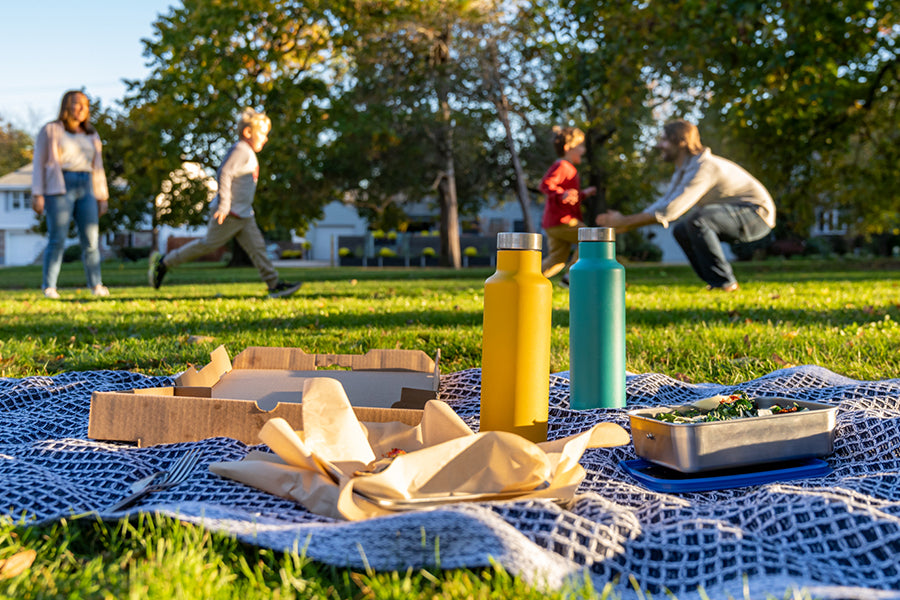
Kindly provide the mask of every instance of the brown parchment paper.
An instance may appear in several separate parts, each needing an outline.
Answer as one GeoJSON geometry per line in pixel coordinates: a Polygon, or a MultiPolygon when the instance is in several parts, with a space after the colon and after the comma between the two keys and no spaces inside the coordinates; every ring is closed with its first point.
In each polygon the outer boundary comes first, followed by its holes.
{"type": "Polygon", "coordinates": [[[360,520],[403,510],[413,510],[455,501],[485,501],[535,497],[551,498],[563,504],[571,501],[586,472],[577,462],[586,448],[625,445],[631,441],[625,429],[613,423],[601,423],[578,435],[538,444],[508,432],[472,432],[447,404],[433,399],[426,404],[420,425],[412,427],[401,423],[361,423],[357,419],[339,381],[328,378],[307,379],[303,392],[303,431],[296,431],[282,418],[269,419],[260,432],[260,438],[275,454],[253,451],[240,461],[212,463],[211,472],[298,502],[314,513],[339,519],[360,520]]]}

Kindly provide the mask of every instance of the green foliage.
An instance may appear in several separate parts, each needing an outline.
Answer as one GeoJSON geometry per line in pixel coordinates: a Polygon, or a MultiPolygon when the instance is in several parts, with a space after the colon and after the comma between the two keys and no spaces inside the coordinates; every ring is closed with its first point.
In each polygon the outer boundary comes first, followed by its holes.
{"type": "MultiPolygon", "coordinates": [[[[537,106],[551,114],[554,123],[580,126],[586,133],[586,155],[580,168],[583,185],[594,185],[599,189],[596,196],[585,199],[586,218],[592,223],[594,215],[612,208],[629,211],[646,206],[657,193],[654,184],[659,178],[659,164],[646,158],[648,135],[658,117],[655,113],[654,85],[648,83],[647,63],[654,56],[648,49],[648,30],[641,17],[648,3],[623,10],[619,3],[600,3],[587,0],[575,0],[558,7],[556,0],[534,2],[531,15],[539,24],[539,33],[530,43],[530,50],[547,64],[549,86],[544,94],[533,99],[537,106]]],[[[546,127],[536,140],[547,148],[547,161],[551,160],[551,134],[546,127]]]]}
{"type": "Polygon", "coordinates": [[[32,150],[33,142],[28,134],[9,123],[5,123],[0,116],[0,177],[29,163],[32,158],[32,150]]]}
{"type": "Polygon", "coordinates": [[[334,78],[340,59],[340,29],[332,20],[343,8],[336,2],[286,3],[262,0],[236,5],[190,1],[160,17],[154,25],[155,36],[145,42],[145,54],[154,71],[143,82],[132,82],[121,114],[110,115],[107,135],[121,162],[121,172],[128,185],[129,205],[147,207],[162,190],[167,210],[156,211],[154,224],[202,223],[208,194],[200,181],[191,180],[167,192],[160,185],[181,169],[183,161],[194,162],[209,173],[215,172],[229,147],[237,140],[235,120],[242,107],[263,108],[274,123],[268,143],[260,155],[261,171],[255,202],[258,223],[265,229],[281,228],[304,230],[311,219],[321,216],[321,207],[332,198],[332,190],[322,182],[319,136],[327,129],[327,81],[334,78]]]}
{"type": "Polygon", "coordinates": [[[163,189],[187,160],[211,175],[235,138],[233,119],[242,106],[264,107],[274,121],[271,140],[262,153],[256,215],[264,230],[303,230],[329,200],[353,201],[378,228],[396,228],[406,224],[405,205],[422,201],[435,201],[442,215],[444,263],[456,265],[457,219],[474,214],[488,198],[535,195],[539,178],[553,159],[548,128],[555,123],[580,125],[587,133],[587,155],[580,169],[584,185],[597,185],[599,193],[586,201],[586,220],[609,208],[633,212],[657,197],[666,168],[651,153],[661,123],[674,115],[699,120],[704,140],[714,151],[745,166],[771,190],[779,209],[779,237],[804,237],[817,208],[840,208],[856,234],[883,235],[900,225],[897,195],[900,128],[897,124],[898,24],[891,2],[821,3],[675,2],[601,3],[590,0],[394,0],[375,2],[317,0],[301,3],[255,0],[244,4],[189,1],[158,18],[144,52],[153,70],[148,80],[132,83],[121,108],[94,109],[115,191],[102,227],[135,226],[149,212],[157,224],[203,223],[208,191],[197,178],[163,189]]]}
{"type": "Polygon", "coordinates": [[[81,260],[82,254],[82,250],[80,244],[73,244],[66,247],[63,252],[63,263],[69,263],[81,260]]]}
{"type": "Polygon", "coordinates": [[[135,261],[148,258],[152,251],[152,247],[121,247],[118,252],[121,258],[131,261],[135,261]]]}
{"type": "Polygon", "coordinates": [[[616,245],[617,254],[630,261],[643,262],[659,262],[662,258],[662,250],[651,241],[644,237],[642,233],[638,231],[633,231],[617,236],[616,245]]]}
{"type": "Polygon", "coordinates": [[[474,589],[494,597],[532,600],[592,597],[591,584],[554,591],[528,585],[496,566],[487,569],[442,571],[438,569],[383,573],[339,569],[310,561],[299,546],[290,552],[273,551],[243,544],[232,537],[159,515],[141,514],[131,520],[105,522],[89,518],[63,520],[38,527],[25,527],[6,518],[0,521],[0,560],[23,550],[36,550],[37,556],[33,566],[21,575],[0,581],[0,596],[11,598],[54,597],[83,598],[178,598],[229,599],[312,598],[338,600],[345,598],[392,598],[413,600],[422,597],[467,598],[474,589]]]}

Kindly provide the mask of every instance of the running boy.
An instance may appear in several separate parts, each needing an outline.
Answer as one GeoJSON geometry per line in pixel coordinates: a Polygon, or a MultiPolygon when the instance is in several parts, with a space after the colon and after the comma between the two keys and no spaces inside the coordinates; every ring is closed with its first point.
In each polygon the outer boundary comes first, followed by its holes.
{"type": "MultiPolygon", "coordinates": [[[[546,197],[546,202],[542,222],[542,226],[548,237],[548,253],[542,262],[542,273],[549,278],[558,273],[565,267],[574,263],[577,258],[578,228],[586,226],[582,219],[582,199],[596,193],[596,187],[581,188],[576,166],[580,164],[585,151],[584,134],[580,129],[573,127],[554,127],[554,148],[559,159],[549,169],[542,179],[540,188],[546,197]],[[576,251],[570,260],[573,245],[576,251]]],[[[568,272],[559,283],[568,288],[568,272]]]]}
{"type": "Polygon", "coordinates": [[[168,271],[183,263],[192,261],[222,246],[233,238],[244,248],[268,288],[268,295],[273,298],[289,296],[298,290],[303,283],[288,283],[280,280],[277,272],[267,255],[263,236],[255,220],[252,206],[259,174],[259,165],[256,153],[262,150],[267,141],[272,121],[265,115],[247,107],[236,122],[239,139],[229,151],[217,174],[218,192],[211,205],[213,212],[209,220],[206,236],[165,255],[156,252],[151,256],[148,277],[150,285],[158,289],[168,271]]]}

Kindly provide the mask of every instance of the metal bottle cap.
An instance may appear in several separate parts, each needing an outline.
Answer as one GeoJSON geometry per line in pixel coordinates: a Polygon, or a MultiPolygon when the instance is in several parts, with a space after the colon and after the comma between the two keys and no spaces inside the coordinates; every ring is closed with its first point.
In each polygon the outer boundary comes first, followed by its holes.
{"type": "Polygon", "coordinates": [[[594,228],[586,227],[578,229],[578,241],[599,242],[615,242],[615,229],[610,227],[596,227],[594,228]]]}
{"type": "Polygon", "coordinates": [[[497,234],[497,250],[535,250],[540,251],[542,248],[542,235],[537,233],[502,232],[497,234]]]}

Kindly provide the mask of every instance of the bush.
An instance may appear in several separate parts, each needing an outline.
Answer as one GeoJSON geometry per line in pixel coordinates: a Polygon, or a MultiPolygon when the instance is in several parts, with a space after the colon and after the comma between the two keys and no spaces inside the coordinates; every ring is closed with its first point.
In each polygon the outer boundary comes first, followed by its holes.
{"type": "Polygon", "coordinates": [[[824,237],[818,236],[807,239],[803,253],[806,256],[823,257],[828,257],[835,253],[834,246],[830,240],[824,237]]]}
{"type": "Polygon", "coordinates": [[[386,258],[390,258],[398,256],[397,252],[392,249],[388,247],[382,247],[379,251],[379,256],[386,258]]]}
{"type": "Polygon", "coordinates": [[[287,249],[281,252],[280,258],[285,259],[298,259],[303,257],[303,250],[287,249]]]}
{"type": "Polygon", "coordinates": [[[149,257],[152,250],[151,246],[145,247],[123,247],[118,249],[118,254],[122,259],[134,262],[149,257]]]}
{"type": "Polygon", "coordinates": [[[478,249],[473,246],[469,246],[465,248],[464,253],[465,256],[472,257],[478,256],[478,249]]]}
{"type": "Polygon", "coordinates": [[[340,247],[338,251],[339,256],[342,257],[348,257],[352,254],[349,248],[345,247],[340,247]]]}
{"type": "Polygon", "coordinates": [[[617,254],[623,257],[627,260],[635,262],[659,262],[662,258],[662,250],[657,246],[643,236],[640,232],[632,231],[617,237],[617,254]]]}
{"type": "Polygon", "coordinates": [[[742,261],[759,260],[765,257],[775,238],[774,234],[770,233],[768,235],[758,240],[751,242],[734,242],[729,245],[737,260],[742,261]]]}
{"type": "Polygon", "coordinates": [[[432,247],[428,246],[424,248],[423,248],[421,252],[422,256],[428,257],[432,257],[436,256],[436,250],[432,247]]]}
{"type": "Polygon", "coordinates": [[[74,262],[80,260],[82,252],[80,244],[75,244],[65,248],[63,254],[63,262],[66,263],[74,262]]]}

